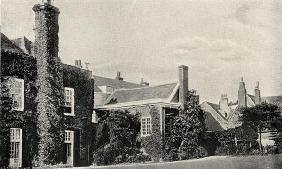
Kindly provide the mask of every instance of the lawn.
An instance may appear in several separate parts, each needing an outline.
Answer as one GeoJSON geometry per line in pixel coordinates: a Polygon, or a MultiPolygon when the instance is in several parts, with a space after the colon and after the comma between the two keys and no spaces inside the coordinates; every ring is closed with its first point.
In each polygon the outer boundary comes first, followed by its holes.
{"type": "Polygon", "coordinates": [[[134,164],[124,165],[108,166],[104,166],[86,167],[87,169],[91,168],[96,169],[132,169],[130,168],[139,169],[282,169],[282,155],[269,155],[267,156],[253,156],[237,157],[215,156],[205,158],[201,159],[189,160],[173,162],[154,163],[146,164],[134,164]]]}

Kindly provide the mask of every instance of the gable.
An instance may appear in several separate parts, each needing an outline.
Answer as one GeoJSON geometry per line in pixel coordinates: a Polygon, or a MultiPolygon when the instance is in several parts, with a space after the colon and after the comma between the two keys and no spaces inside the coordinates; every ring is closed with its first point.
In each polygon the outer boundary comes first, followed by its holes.
{"type": "Polygon", "coordinates": [[[2,33],[1,34],[1,51],[13,53],[23,54],[24,52],[16,45],[6,36],[2,33]]]}

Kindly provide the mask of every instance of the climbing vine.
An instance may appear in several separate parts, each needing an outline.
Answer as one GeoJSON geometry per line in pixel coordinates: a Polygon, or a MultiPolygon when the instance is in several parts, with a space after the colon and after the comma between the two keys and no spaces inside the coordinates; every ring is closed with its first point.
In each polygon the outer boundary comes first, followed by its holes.
{"type": "Polygon", "coordinates": [[[2,74],[1,79],[1,100],[0,123],[0,140],[1,144],[0,159],[0,167],[7,166],[9,162],[10,142],[9,138],[10,128],[23,128],[23,144],[26,146],[23,146],[23,166],[31,166],[31,162],[37,151],[38,140],[38,136],[36,133],[36,121],[37,117],[36,108],[36,104],[33,99],[36,95],[37,91],[35,83],[36,73],[36,62],[34,58],[20,54],[11,53],[2,51],[1,64],[1,70],[2,74]],[[24,81],[24,94],[25,106],[23,112],[16,111],[12,109],[12,100],[9,94],[9,89],[6,84],[8,77],[13,77],[25,80],[24,81]]]}

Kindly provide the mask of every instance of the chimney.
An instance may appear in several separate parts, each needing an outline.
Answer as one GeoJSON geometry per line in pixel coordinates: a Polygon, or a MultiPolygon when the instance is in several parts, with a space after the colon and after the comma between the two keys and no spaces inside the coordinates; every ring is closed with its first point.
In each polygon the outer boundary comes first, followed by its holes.
{"type": "Polygon", "coordinates": [[[259,86],[259,82],[257,80],[255,90],[254,89],[255,94],[255,103],[256,105],[261,103],[261,99],[259,86]]]}
{"type": "Polygon", "coordinates": [[[51,1],[47,0],[48,3],[41,4],[37,4],[32,8],[35,13],[35,26],[34,30],[35,36],[34,49],[34,53],[37,63],[37,78],[36,85],[38,86],[37,91],[36,100],[38,100],[38,104],[36,106],[36,110],[38,117],[37,122],[38,126],[37,131],[40,139],[38,147],[38,154],[34,161],[35,166],[43,166],[49,164],[50,161],[59,162],[55,159],[60,159],[61,152],[60,151],[64,143],[58,143],[57,140],[62,140],[63,136],[61,135],[62,127],[56,124],[63,124],[63,114],[61,110],[61,104],[62,106],[64,101],[63,92],[64,91],[63,84],[63,73],[61,60],[58,56],[58,47],[59,39],[58,35],[59,29],[58,19],[59,13],[59,9],[51,5],[51,1]],[[52,129],[52,125],[57,130],[52,129]],[[43,142],[42,139],[46,139],[43,142]]]}
{"type": "Polygon", "coordinates": [[[115,79],[118,80],[122,81],[123,79],[121,76],[121,72],[118,71],[115,79]]]}
{"type": "Polygon", "coordinates": [[[85,69],[88,70],[89,70],[89,66],[91,64],[89,62],[85,62],[85,69]]]}
{"type": "Polygon", "coordinates": [[[224,111],[229,111],[228,101],[228,97],[227,94],[223,94],[222,93],[221,98],[219,102],[220,109],[224,111]]]}
{"type": "Polygon", "coordinates": [[[243,80],[243,78],[242,76],[240,83],[239,83],[238,98],[238,106],[241,107],[245,107],[247,106],[246,93],[247,95],[246,91],[245,84],[243,80]]]}
{"type": "Polygon", "coordinates": [[[186,108],[186,104],[188,96],[188,66],[182,65],[181,64],[178,68],[179,72],[179,101],[181,105],[181,107],[184,111],[186,108]]]}
{"type": "Polygon", "coordinates": [[[149,83],[143,80],[145,79],[141,78],[141,80],[140,84],[143,86],[149,86],[149,83]]]}
{"type": "Polygon", "coordinates": [[[75,60],[75,66],[79,68],[82,68],[81,60],[75,60]]]}

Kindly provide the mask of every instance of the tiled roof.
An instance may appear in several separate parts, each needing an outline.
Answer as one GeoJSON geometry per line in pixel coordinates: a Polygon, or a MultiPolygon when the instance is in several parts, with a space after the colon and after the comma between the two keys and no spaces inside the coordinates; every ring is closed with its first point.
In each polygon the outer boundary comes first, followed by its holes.
{"type": "Polygon", "coordinates": [[[95,82],[95,86],[94,91],[97,92],[101,92],[101,91],[98,86],[110,86],[114,88],[114,89],[129,88],[135,88],[142,87],[142,85],[124,81],[123,80],[119,80],[97,76],[94,75],[93,77],[95,82]]]}
{"type": "Polygon", "coordinates": [[[18,53],[20,54],[25,53],[16,45],[6,36],[2,33],[1,34],[1,51],[9,52],[14,53],[18,53]]]}
{"type": "Polygon", "coordinates": [[[220,110],[220,108],[219,104],[216,104],[208,102],[206,103],[208,104],[219,114],[222,118],[226,119],[219,110],[220,110]]]}
{"type": "Polygon", "coordinates": [[[205,121],[207,129],[210,131],[223,131],[224,129],[219,123],[210,113],[211,112],[206,112],[206,117],[205,121]]]}
{"type": "Polygon", "coordinates": [[[24,37],[19,38],[12,40],[15,45],[16,45],[24,51],[25,53],[30,55],[32,50],[32,42],[29,40],[24,36],[24,37]]]}
{"type": "Polygon", "coordinates": [[[262,101],[265,102],[278,105],[278,106],[282,106],[282,96],[270,96],[266,97],[262,97],[262,101]]]}
{"type": "Polygon", "coordinates": [[[253,101],[254,104],[255,102],[255,96],[248,94],[246,95],[250,97],[249,98],[253,101]]]}
{"type": "Polygon", "coordinates": [[[109,97],[105,103],[105,104],[122,103],[130,102],[134,101],[138,101],[154,99],[158,99],[169,98],[177,84],[178,83],[170,83],[172,84],[168,84],[150,87],[146,87],[129,89],[123,89],[117,90],[109,97]]]}

